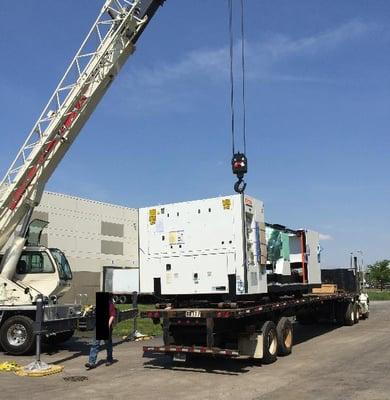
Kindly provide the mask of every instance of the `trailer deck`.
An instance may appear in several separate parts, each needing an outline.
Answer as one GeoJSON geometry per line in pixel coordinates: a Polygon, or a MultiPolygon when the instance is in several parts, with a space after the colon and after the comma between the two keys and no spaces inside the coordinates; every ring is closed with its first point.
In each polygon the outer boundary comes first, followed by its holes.
{"type": "Polygon", "coordinates": [[[215,304],[215,308],[210,306],[206,308],[201,307],[189,308],[172,308],[168,305],[161,304],[157,305],[162,309],[152,310],[148,310],[141,313],[141,318],[150,318],[154,319],[163,318],[241,318],[249,316],[281,310],[285,310],[310,304],[321,303],[331,300],[348,301],[353,300],[357,294],[340,292],[332,294],[308,294],[298,298],[291,298],[285,299],[275,302],[260,304],[245,307],[244,304],[255,303],[253,302],[221,303],[215,304]]]}

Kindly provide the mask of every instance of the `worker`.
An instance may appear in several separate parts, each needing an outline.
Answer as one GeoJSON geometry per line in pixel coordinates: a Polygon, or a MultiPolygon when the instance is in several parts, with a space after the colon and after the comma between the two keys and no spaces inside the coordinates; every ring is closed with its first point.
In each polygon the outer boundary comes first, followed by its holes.
{"type": "MultiPolygon", "coordinates": [[[[113,364],[113,349],[112,336],[113,324],[116,317],[116,309],[113,302],[113,297],[111,293],[109,299],[109,304],[108,321],[107,321],[109,329],[109,336],[107,340],[105,340],[105,344],[107,353],[107,356],[105,365],[109,366],[113,364]]],[[[90,349],[89,360],[84,366],[89,370],[94,368],[97,366],[96,363],[97,357],[100,347],[101,340],[96,340],[96,332],[90,349]]]]}

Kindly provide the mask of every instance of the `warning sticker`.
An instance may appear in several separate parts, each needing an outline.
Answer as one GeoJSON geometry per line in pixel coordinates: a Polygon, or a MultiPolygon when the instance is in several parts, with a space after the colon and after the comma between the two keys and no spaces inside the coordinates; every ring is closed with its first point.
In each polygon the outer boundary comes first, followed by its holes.
{"type": "Polygon", "coordinates": [[[231,207],[231,200],[229,199],[223,199],[222,201],[223,209],[230,209],[231,207]]]}
{"type": "Polygon", "coordinates": [[[246,197],[245,198],[245,205],[250,206],[250,207],[254,205],[253,204],[252,200],[246,197]]]}
{"type": "Polygon", "coordinates": [[[177,245],[184,244],[184,232],[183,230],[179,230],[177,231],[173,231],[169,232],[169,241],[170,245],[177,245]]]}
{"type": "Polygon", "coordinates": [[[150,225],[154,225],[156,223],[156,219],[157,211],[156,209],[150,209],[149,212],[149,221],[150,225]]]}

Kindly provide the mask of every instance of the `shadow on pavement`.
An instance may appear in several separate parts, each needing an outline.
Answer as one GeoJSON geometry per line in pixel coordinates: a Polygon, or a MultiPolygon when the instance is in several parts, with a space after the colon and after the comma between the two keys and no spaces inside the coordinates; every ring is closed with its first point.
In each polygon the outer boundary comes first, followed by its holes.
{"type": "Polygon", "coordinates": [[[303,343],[316,337],[327,333],[340,328],[340,325],[333,324],[328,322],[321,323],[317,323],[310,325],[302,325],[298,323],[294,323],[293,327],[294,337],[294,346],[303,343]]]}
{"type": "MultiPolygon", "coordinates": [[[[68,351],[69,355],[62,358],[53,362],[53,364],[61,364],[68,361],[82,357],[88,357],[90,350],[91,343],[91,339],[81,338],[75,337],[64,343],[55,345],[50,345],[46,344],[43,349],[45,354],[52,356],[61,352],[68,351]]],[[[127,341],[125,340],[115,341],[114,338],[113,348],[127,341]]],[[[105,352],[106,348],[102,340],[102,344],[100,348],[100,352],[105,352]]]]}
{"type": "Polygon", "coordinates": [[[150,353],[144,355],[144,358],[149,358],[149,360],[144,362],[144,368],[151,369],[165,369],[188,372],[209,373],[223,375],[240,375],[249,372],[252,366],[261,367],[261,362],[258,360],[229,358],[197,355],[193,354],[188,357],[186,362],[182,363],[173,361],[171,356],[158,353],[150,353]]]}

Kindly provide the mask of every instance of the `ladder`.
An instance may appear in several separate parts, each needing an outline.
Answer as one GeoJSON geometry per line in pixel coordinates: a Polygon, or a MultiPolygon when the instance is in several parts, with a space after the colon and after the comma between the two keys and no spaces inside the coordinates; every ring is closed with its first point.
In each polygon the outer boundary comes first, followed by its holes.
{"type": "Polygon", "coordinates": [[[122,66],[135,49],[135,42],[158,7],[164,1],[160,0],[106,0],[97,18],[51,97],[15,158],[0,184],[0,249],[5,244],[20,222],[39,202],[46,183],[102,97],[122,66]]]}

